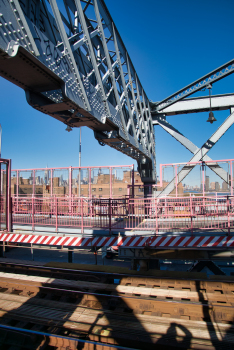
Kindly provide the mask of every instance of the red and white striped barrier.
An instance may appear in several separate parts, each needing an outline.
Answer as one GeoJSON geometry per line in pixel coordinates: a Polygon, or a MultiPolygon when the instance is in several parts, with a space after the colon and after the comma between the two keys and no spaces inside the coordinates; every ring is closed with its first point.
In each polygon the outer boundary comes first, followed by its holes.
{"type": "Polygon", "coordinates": [[[207,236],[194,236],[190,235],[182,236],[156,236],[146,237],[142,236],[120,237],[96,237],[88,238],[73,236],[69,236],[41,235],[0,233],[0,242],[27,243],[54,246],[62,246],[85,247],[106,247],[110,246],[133,247],[138,247],[165,248],[207,248],[217,247],[222,248],[234,248],[234,236],[223,236],[219,235],[213,236],[205,235],[207,236]]]}

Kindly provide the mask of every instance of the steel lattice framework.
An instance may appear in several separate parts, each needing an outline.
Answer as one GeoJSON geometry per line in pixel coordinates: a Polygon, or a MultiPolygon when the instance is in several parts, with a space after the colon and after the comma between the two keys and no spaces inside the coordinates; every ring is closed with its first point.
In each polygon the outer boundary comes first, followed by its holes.
{"type": "Polygon", "coordinates": [[[24,89],[28,103],[34,108],[59,120],[71,127],[87,126],[94,130],[95,137],[102,145],[107,144],[137,160],[140,173],[143,181],[155,182],[155,148],[154,133],[148,98],[141,84],[127,51],[105,4],[103,0],[68,0],[58,1],[60,7],[55,0],[0,0],[0,56],[1,62],[0,75],[24,89]]]}

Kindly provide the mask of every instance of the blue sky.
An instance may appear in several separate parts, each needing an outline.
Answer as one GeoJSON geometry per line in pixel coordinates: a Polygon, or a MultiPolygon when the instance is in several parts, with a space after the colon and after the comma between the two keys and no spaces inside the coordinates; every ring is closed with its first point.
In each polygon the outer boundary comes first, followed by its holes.
{"type": "MultiPolygon", "coordinates": [[[[106,0],[106,3],[125,44],[143,86],[149,98],[153,101],[159,101],[226,62],[234,58],[234,51],[232,47],[234,2],[230,0],[217,1],[205,0],[176,1],[136,0],[106,0]]],[[[12,159],[12,165],[14,169],[19,168],[78,166],[78,147],[79,133],[77,128],[68,134],[65,130],[65,125],[56,120],[33,109],[26,102],[24,91],[5,80],[0,78],[1,123],[3,131],[2,138],[2,157],[12,159]]],[[[213,125],[206,123],[209,113],[193,114],[182,116],[168,117],[168,121],[198,146],[202,145],[213,133],[229,114],[229,111],[215,112],[216,121],[213,125]]],[[[115,165],[125,165],[134,163],[132,159],[106,146],[102,148],[94,138],[92,130],[82,127],[82,166],[115,165]]],[[[159,127],[155,127],[157,170],[160,163],[185,162],[191,158],[191,153],[182,146],[163,130],[159,127]]],[[[214,159],[234,158],[233,133],[233,125],[208,154],[214,159]]],[[[229,93],[234,91],[234,74],[213,85],[212,94],[229,93]]],[[[201,94],[208,96],[208,90],[201,94]]]]}

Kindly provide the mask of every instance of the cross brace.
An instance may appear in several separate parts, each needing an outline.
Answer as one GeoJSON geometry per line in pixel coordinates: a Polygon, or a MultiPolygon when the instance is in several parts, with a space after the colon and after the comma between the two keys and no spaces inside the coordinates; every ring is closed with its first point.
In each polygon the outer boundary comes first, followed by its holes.
{"type": "MultiPolygon", "coordinates": [[[[224,134],[231,126],[234,122],[234,111],[223,123],[216,131],[203,145],[200,149],[185,137],[172,126],[167,122],[161,118],[159,119],[158,124],[162,127],[168,132],[183,145],[194,154],[188,163],[191,162],[203,161],[208,160],[212,160],[206,156],[208,152],[224,134]]],[[[228,176],[224,169],[220,168],[217,163],[212,163],[207,165],[218,175],[226,182],[228,181],[228,176]]],[[[191,171],[195,165],[187,164],[180,171],[177,176],[179,184],[191,171]]],[[[174,178],[162,191],[159,196],[163,196],[167,195],[172,192],[175,186],[174,178]]]]}

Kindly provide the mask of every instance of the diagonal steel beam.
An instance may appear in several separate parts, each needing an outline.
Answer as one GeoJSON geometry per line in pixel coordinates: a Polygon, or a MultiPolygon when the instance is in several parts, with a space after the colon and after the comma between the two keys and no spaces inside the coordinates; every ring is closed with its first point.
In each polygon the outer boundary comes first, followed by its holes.
{"type": "Polygon", "coordinates": [[[234,59],[232,59],[232,60],[228,62],[209,73],[197,80],[176,92],[160,102],[157,103],[156,108],[157,111],[160,111],[165,108],[170,106],[175,103],[185,98],[206,87],[207,87],[208,84],[212,84],[229,75],[233,73],[234,71],[234,59]]]}
{"type": "MultiPolygon", "coordinates": [[[[178,141],[186,148],[192,153],[195,154],[199,149],[196,145],[192,143],[192,142],[176,129],[168,122],[165,119],[161,118],[157,118],[157,124],[156,121],[154,125],[159,125],[167,132],[178,141]]],[[[228,173],[220,166],[215,162],[213,163],[209,163],[206,165],[224,181],[227,183],[229,182],[228,173]]],[[[209,156],[205,155],[203,158],[204,161],[210,161],[212,160],[209,156]]]]}
{"type": "MultiPolygon", "coordinates": [[[[191,162],[195,162],[204,160],[204,158],[209,151],[216,143],[225,133],[232,125],[234,122],[234,111],[223,123],[209,139],[204,143],[202,147],[195,152],[193,157],[192,157],[188,163],[191,162]]],[[[178,179],[178,183],[180,183],[191,171],[194,167],[196,165],[186,164],[177,175],[178,179]]],[[[161,197],[167,195],[173,191],[175,184],[173,179],[165,188],[160,194],[159,197],[161,197]]]]}

